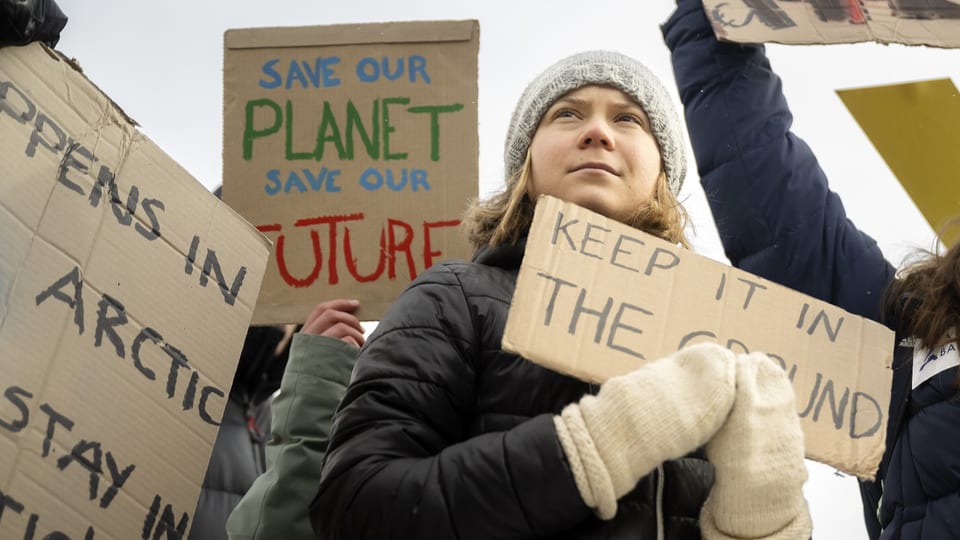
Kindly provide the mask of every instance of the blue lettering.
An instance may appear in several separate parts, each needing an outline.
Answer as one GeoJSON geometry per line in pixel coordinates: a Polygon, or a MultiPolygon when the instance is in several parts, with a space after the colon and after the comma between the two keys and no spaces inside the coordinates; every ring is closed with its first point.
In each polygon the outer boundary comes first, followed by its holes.
{"type": "Polygon", "coordinates": [[[303,88],[308,88],[309,86],[308,82],[299,65],[296,60],[291,60],[285,88],[290,89],[295,79],[298,80],[303,88]]]}
{"type": "Polygon", "coordinates": [[[315,177],[311,170],[304,168],[302,170],[308,181],[313,191],[339,192],[342,189],[336,183],[336,178],[339,174],[341,170],[329,170],[323,166],[315,177]]]}
{"type": "Polygon", "coordinates": [[[341,80],[334,76],[334,72],[332,65],[338,64],[341,61],[339,57],[333,56],[335,57],[322,58],[318,58],[317,62],[323,74],[323,78],[324,86],[328,87],[339,86],[341,80]]]}
{"type": "Polygon", "coordinates": [[[307,61],[302,61],[303,68],[313,87],[317,88],[321,87],[320,86],[321,58],[317,56],[314,68],[311,68],[307,61]]]}
{"type": "Polygon", "coordinates": [[[321,88],[321,73],[323,77],[323,86],[329,87],[334,86],[338,86],[341,82],[339,78],[334,77],[334,70],[327,64],[334,64],[339,63],[339,57],[330,57],[331,58],[316,57],[314,65],[312,69],[307,61],[302,61],[303,68],[310,80],[314,88],[321,88]]]}
{"type": "Polygon", "coordinates": [[[376,168],[371,167],[364,171],[361,175],[359,182],[362,187],[369,191],[374,191],[380,188],[383,184],[384,180],[382,176],[376,168]]]}
{"type": "Polygon", "coordinates": [[[376,60],[370,57],[365,57],[358,62],[356,69],[356,74],[359,80],[363,82],[373,82],[379,79],[380,74],[379,69],[379,65],[376,60]]]}
{"type": "MultiPolygon", "coordinates": [[[[308,60],[290,60],[286,75],[285,89],[289,89],[295,85],[304,88],[336,87],[340,85],[341,79],[336,76],[333,66],[340,62],[340,58],[336,56],[330,57],[316,57],[313,61],[313,66],[308,60]]],[[[260,87],[270,89],[277,88],[284,84],[284,75],[277,70],[278,59],[270,59],[260,67],[265,76],[258,81],[260,87]]],[[[379,77],[379,68],[374,64],[375,72],[373,80],[379,77]]]]}
{"type": "MultiPolygon", "coordinates": [[[[338,169],[329,169],[322,166],[316,173],[306,168],[301,168],[300,172],[290,171],[287,175],[286,183],[282,179],[282,172],[278,169],[270,169],[266,174],[268,182],[264,184],[264,190],[266,194],[272,196],[278,194],[281,190],[285,193],[296,192],[305,193],[309,191],[335,193],[342,191],[341,186],[337,183],[342,171],[338,169]]],[[[377,189],[382,182],[381,178],[379,184],[371,189],[377,189]]]]}
{"type": "Polygon", "coordinates": [[[416,76],[418,72],[422,79],[426,84],[430,84],[431,80],[426,71],[426,59],[419,55],[412,55],[409,59],[409,76],[410,82],[416,82],[416,76]]]}
{"type": "Polygon", "coordinates": [[[337,169],[327,171],[326,192],[340,192],[341,188],[336,182],[342,170],[337,169]]]}
{"type": "Polygon", "coordinates": [[[396,80],[403,74],[404,61],[403,57],[397,58],[396,65],[396,69],[392,74],[390,71],[390,62],[388,57],[383,57],[382,61],[383,65],[383,73],[384,77],[391,81],[396,80]]]}
{"type": "Polygon", "coordinates": [[[270,182],[264,186],[265,191],[268,195],[272,196],[279,192],[282,186],[282,183],[280,179],[280,171],[277,169],[272,169],[267,172],[267,177],[270,182]],[[271,183],[273,184],[271,187],[271,183]]]}
{"type": "Polygon", "coordinates": [[[271,59],[263,64],[262,70],[265,75],[269,76],[271,80],[267,80],[261,79],[258,84],[263,88],[271,89],[280,86],[282,78],[278,72],[273,67],[278,61],[278,59],[271,59]]]}
{"type": "Polygon", "coordinates": [[[412,169],[411,174],[411,187],[412,191],[417,192],[419,187],[423,187],[424,191],[430,191],[431,187],[427,180],[427,171],[423,169],[412,169]]]}
{"type": "Polygon", "coordinates": [[[424,169],[412,169],[404,168],[392,169],[388,168],[381,170],[371,166],[363,172],[359,179],[359,184],[368,191],[376,191],[386,186],[389,190],[397,192],[407,189],[414,192],[425,191],[430,191],[431,187],[428,181],[428,172],[424,169]]]}
{"type": "Polygon", "coordinates": [[[306,192],[306,188],[299,177],[295,171],[291,171],[288,176],[287,182],[284,188],[284,193],[289,193],[291,188],[295,187],[302,193],[306,192]]]}
{"type": "Polygon", "coordinates": [[[394,177],[392,169],[387,169],[386,172],[387,185],[390,190],[395,191],[401,191],[405,186],[407,182],[407,169],[402,169],[401,177],[401,181],[398,183],[394,182],[394,177]]]}

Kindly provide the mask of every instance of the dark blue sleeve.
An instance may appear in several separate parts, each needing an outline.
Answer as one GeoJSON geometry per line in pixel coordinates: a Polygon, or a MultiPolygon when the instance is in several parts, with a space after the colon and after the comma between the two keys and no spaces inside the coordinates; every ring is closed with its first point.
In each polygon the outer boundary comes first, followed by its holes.
{"type": "Polygon", "coordinates": [[[825,175],[808,145],[791,132],[792,117],[781,89],[781,80],[771,69],[764,47],[717,41],[699,0],[679,0],[677,9],[662,29],[669,49],[702,184],[728,258],[734,266],[841,307],[855,314],[880,320],[883,291],[894,275],[894,269],[884,258],[876,242],[847,219],[841,199],[830,190],[825,175]]]}

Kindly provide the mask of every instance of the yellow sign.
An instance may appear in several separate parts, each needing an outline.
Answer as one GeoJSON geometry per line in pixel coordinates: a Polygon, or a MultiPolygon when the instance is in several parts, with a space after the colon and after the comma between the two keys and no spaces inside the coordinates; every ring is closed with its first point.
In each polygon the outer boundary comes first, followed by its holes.
{"type": "MultiPolygon", "coordinates": [[[[836,91],[839,96],[931,226],[936,231],[940,231],[947,220],[960,214],[960,183],[956,180],[960,171],[960,155],[955,150],[960,142],[960,100],[957,89],[949,78],[928,81],[836,91]]],[[[951,230],[943,240],[949,245],[959,237],[951,230]]]]}

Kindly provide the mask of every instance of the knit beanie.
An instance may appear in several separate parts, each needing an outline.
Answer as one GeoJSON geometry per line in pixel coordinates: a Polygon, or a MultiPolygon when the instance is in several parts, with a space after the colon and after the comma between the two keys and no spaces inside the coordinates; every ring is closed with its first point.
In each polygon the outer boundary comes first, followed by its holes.
{"type": "Polygon", "coordinates": [[[505,143],[505,174],[509,183],[516,178],[522,167],[535,132],[544,113],[559,98],[574,90],[592,84],[613,87],[625,93],[641,106],[651,122],[653,133],[659,145],[669,187],[675,196],[679,193],[686,173],[686,155],[684,139],[678,116],[667,91],[657,77],[645,66],[636,60],[620,53],[609,51],[588,51],[564,58],[548,68],[528,85],[517,104],[512,116],[505,143]]]}

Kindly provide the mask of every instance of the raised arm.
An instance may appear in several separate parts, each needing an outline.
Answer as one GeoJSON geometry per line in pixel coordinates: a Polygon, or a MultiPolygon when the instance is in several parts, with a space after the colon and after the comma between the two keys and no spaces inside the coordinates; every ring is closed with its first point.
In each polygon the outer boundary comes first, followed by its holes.
{"type": "Polygon", "coordinates": [[[856,228],[847,218],[840,198],[829,189],[827,179],[810,147],[791,132],[792,116],[781,89],[781,79],[772,71],[763,46],[720,42],[715,37],[699,0],[678,0],[677,10],[663,26],[664,39],[672,53],[673,66],[702,183],[726,253],[733,265],[877,321],[880,317],[883,290],[895,274],[874,240],[856,228]]]}

